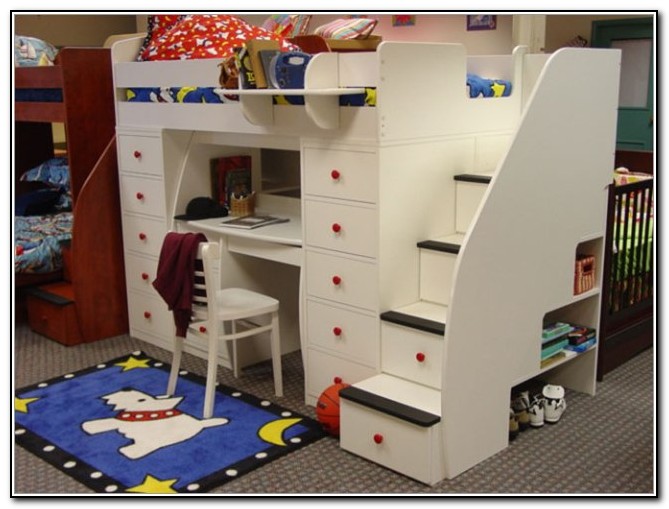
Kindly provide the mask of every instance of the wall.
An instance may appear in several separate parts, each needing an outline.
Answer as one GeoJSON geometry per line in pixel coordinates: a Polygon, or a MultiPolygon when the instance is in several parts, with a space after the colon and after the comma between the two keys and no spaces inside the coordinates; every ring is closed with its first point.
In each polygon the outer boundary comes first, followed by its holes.
{"type": "Polygon", "coordinates": [[[30,15],[15,15],[14,20],[14,33],[18,35],[31,36],[45,40],[58,47],[65,46],[86,46],[101,47],[108,36],[114,34],[132,33],[136,32],[136,15],[114,15],[98,14],[92,15],[74,14],[70,15],[50,14],[38,15],[32,14],[30,15]]]}
{"type": "Polygon", "coordinates": [[[626,14],[618,15],[593,15],[571,14],[566,14],[562,15],[550,15],[546,16],[545,52],[552,52],[564,46],[569,41],[578,35],[584,37],[588,42],[589,47],[591,40],[592,22],[597,20],[620,19],[628,19],[638,17],[648,17],[648,14],[642,15],[630,15],[626,14]]]}

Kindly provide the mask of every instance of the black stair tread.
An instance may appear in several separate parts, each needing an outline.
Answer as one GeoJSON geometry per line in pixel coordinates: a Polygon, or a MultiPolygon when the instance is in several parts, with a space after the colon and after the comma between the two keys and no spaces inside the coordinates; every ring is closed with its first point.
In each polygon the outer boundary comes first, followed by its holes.
{"type": "Polygon", "coordinates": [[[426,240],[417,243],[417,247],[420,248],[443,252],[455,254],[458,254],[461,246],[455,243],[438,241],[434,240],[426,240]]]}
{"type": "Polygon", "coordinates": [[[61,295],[54,293],[48,291],[38,287],[27,289],[26,293],[30,295],[48,302],[55,305],[60,306],[66,306],[74,303],[74,301],[61,295]]]}
{"type": "Polygon", "coordinates": [[[430,413],[367,391],[353,386],[343,388],[339,392],[340,398],[352,401],[361,405],[392,416],[422,427],[429,427],[440,422],[441,417],[430,413]]]}
{"type": "Polygon", "coordinates": [[[443,323],[396,311],[386,311],[380,315],[381,320],[412,328],[434,334],[443,336],[445,331],[445,324],[443,323]]]}
{"type": "Polygon", "coordinates": [[[491,176],[476,174],[459,174],[454,176],[454,180],[459,181],[476,183],[485,184],[489,184],[493,178],[491,176]]]}

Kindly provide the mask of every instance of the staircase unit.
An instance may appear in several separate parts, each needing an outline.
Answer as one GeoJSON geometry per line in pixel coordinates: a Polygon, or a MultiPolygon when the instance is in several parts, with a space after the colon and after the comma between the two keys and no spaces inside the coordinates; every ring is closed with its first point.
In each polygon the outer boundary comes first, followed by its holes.
{"type": "MultiPolygon", "coordinates": [[[[381,313],[381,372],[341,390],[341,447],[427,484],[454,477],[508,446],[508,413],[512,387],[535,376],[594,396],[596,385],[597,346],[579,355],[570,355],[542,369],[540,358],[541,332],[544,321],[561,320],[599,328],[600,291],[605,225],[606,188],[613,165],[617,95],[618,53],[598,54],[592,61],[583,53],[569,51],[556,54],[541,64],[533,57],[525,57],[523,72],[523,107],[514,130],[503,143],[504,136],[474,136],[474,163],[472,169],[455,175],[453,232],[417,243],[420,254],[419,299],[381,313]],[[595,288],[579,295],[574,295],[574,262],[579,254],[592,254],[598,262],[595,288]],[[614,84],[604,90],[592,86],[592,75],[614,84]],[[496,148],[500,157],[485,168],[496,148]]],[[[455,159],[463,154],[453,150],[455,159]]]]}

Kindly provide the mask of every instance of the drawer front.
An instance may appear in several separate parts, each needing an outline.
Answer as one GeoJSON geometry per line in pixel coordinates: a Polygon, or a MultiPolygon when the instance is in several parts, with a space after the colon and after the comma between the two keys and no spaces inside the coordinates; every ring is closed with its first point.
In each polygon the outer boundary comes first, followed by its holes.
{"type": "Polygon", "coordinates": [[[436,482],[434,459],[440,449],[439,424],[429,427],[421,427],[360,405],[342,398],[340,410],[340,446],[344,449],[393,470],[428,484],[436,482]]]}
{"type": "Polygon", "coordinates": [[[311,349],[308,350],[308,368],[306,374],[307,395],[317,399],[324,390],[334,383],[334,378],[339,377],[345,383],[352,384],[373,376],[377,374],[377,370],[371,367],[363,365],[311,349]]]}
{"type": "Polygon", "coordinates": [[[374,365],[378,356],[379,334],[379,321],[377,317],[337,308],[309,300],[307,304],[307,335],[309,344],[333,351],[350,359],[374,365]]]}
{"type": "Polygon", "coordinates": [[[124,214],[123,219],[123,232],[124,246],[126,250],[132,250],[141,253],[153,256],[159,256],[163,240],[167,232],[166,228],[163,221],[144,217],[132,216],[124,214]]]}
{"type": "Polygon", "coordinates": [[[54,304],[36,297],[29,296],[27,300],[28,320],[30,328],[35,332],[67,346],[79,344],[83,341],[79,328],[74,304],[70,304],[63,306],[54,304]]]}
{"type": "Polygon", "coordinates": [[[305,185],[305,193],[313,195],[344,199],[372,203],[376,203],[378,194],[378,164],[376,154],[367,152],[345,151],[308,148],[304,151],[305,185]]]}
{"type": "Polygon", "coordinates": [[[163,175],[162,143],[161,138],[153,137],[118,135],[118,142],[119,164],[121,171],[142,173],[159,176],[163,175]]]}
{"type": "Polygon", "coordinates": [[[131,333],[135,330],[139,330],[161,338],[169,339],[173,338],[175,332],[173,315],[168,309],[164,301],[158,297],[150,297],[146,295],[129,292],[128,298],[129,321],[131,333]]]}
{"type": "Polygon", "coordinates": [[[441,383],[443,339],[432,334],[386,323],[381,325],[381,357],[382,371],[403,378],[435,388],[440,389],[441,383]]]}
{"type": "Polygon", "coordinates": [[[376,264],[354,260],[308,251],[306,255],[306,278],[307,294],[318,297],[374,311],[378,310],[378,280],[376,264]]]}
{"type": "Polygon", "coordinates": [[[122,174],[120,178],[120,193],[123,210],[127,212],[134,212],[161,217],[165,217],[166,213],[164,187],[163,181],[151,180],[144,178],[122,174]]]}
{"type": "Polygon", "coordinates": [[[146,258],[129,253],[125,253],[125,259],[126,281],[129,289],[135,290],[151,294],[157,296],[152,284],[156,277],[157,271],[157,260],[146,258]]]}
{"type": "Polygon", "coordinates": [[[308,200],[305,205],[306,241],[307,245],[369,257],[377,257],[378,233],[377,209],[374,209],[313,201],[308,200]]]}

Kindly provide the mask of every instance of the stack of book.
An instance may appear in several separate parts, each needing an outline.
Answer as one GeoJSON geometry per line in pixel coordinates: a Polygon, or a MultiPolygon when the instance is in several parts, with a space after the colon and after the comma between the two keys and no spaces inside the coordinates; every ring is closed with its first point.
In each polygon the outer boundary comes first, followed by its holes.
{"type": "Polygon", "coordinates": [[[568,335],[569,344],[565,346],[565,349],[579,353],[581,353],[588,349],[595,344],[597,340],[596,335],[596,330],[588,327],[576,326],[568,335]]]}
{"type": "Polygon", "coordinates": [[[542,337],[541,360],[544,360],[555,355],[563,350],[569,343],[568,335],[574,330],[573,326],[564,322],[553,322],[544,326],[542,333],[542,337]]]}

